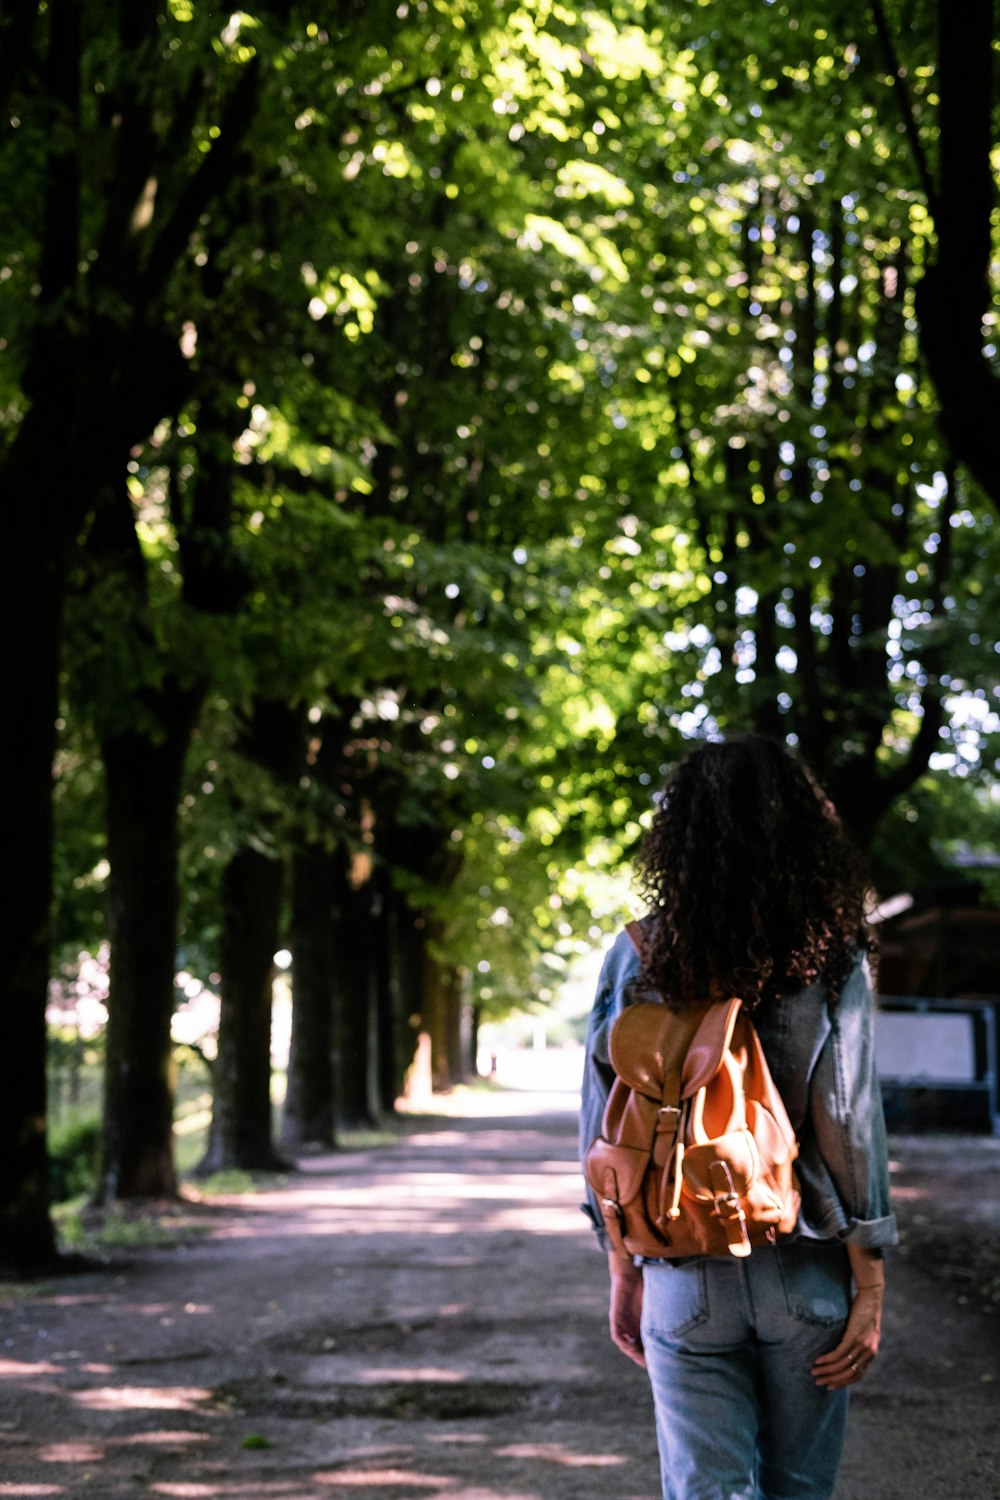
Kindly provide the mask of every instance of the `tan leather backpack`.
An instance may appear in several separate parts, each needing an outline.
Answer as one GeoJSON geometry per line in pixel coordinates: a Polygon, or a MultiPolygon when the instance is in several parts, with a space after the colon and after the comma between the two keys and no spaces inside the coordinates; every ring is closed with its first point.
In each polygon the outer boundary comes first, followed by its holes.
{"type": "MultiPolygon", "coordinates": [[[[601,1135],[588,1147],[584,1170],[597,1195],[611,1244],[618,1250],[645,1257],[666,1258],[704,1254],[749,1255],[753,1246],[792,1232],[801,1202],[793,1166],[798,1151],[794,1133],[750,1018],[741,1012],[741,999],[736,998],[677,1013],[662,1003],[642,1002],[627,1007],[612,1026],[609,1053],[616,1076],[605,1109],[601,1135]]],[[[632,922],[626,930],[641,953],[640,924],[632,922]]]]}

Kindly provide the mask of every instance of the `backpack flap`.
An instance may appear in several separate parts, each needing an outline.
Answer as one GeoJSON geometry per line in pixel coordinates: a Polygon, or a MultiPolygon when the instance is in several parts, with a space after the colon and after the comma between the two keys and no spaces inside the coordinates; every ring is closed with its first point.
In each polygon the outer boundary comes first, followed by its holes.
{"type": "MultiPolygon", "coordinates": [[[[650,1144],[627,1145],[618,1140],[609,1140],[603,1134],[592,1142],[584,1157],[584,1172],[597,1197],[606,1230],[612,1245],[618,1251],[623,1250],[626,1230],[626,1211],[632,1208],[642,1191],[645,1176],[650,1164],[650,1144]]],[[[623,1086],[616,1080],[612,1093],[623,1086]]]]}
{"type": "Polygon", "coordinates": [[[779,1092],[772,1078],[755,1028],[744,1020],[743,1031],[739,1039],[745,1043],[747,1054],[745,1089],[747,1104],[748,1123],[765,1157],[776,1163],[794,1161],[798,1153],[794,1130],[779,1092]]]}
{"type": "MultiPolygon", "coordinates": [[[[686,1085],[685,1059],[693,1038],[700,1030],[705,1012],[676,1013],[660,1002],[639,1002],[629,1006],[619,1015],[612,1028],[609,1043],[610,1061],[617,1076],[631,1088],[658,1102],[662,1097],[664,1080],[671,1072],[685,1077],[685,1094],[689,1092],[686,1085]]],[[[718,1066],[718,1053],[714,1062],[718,1066]]]]}
{"type": "Polygon", "coordinates": [[[586,1154],[584,1166],[588,1180],[604,1206],[605,1201],[615,1205],[616,1209],[626,1207],[634,1201],[642,1188],[643,1178],[649,1163],[649,1150],[612,1144],[600,1136],[591,1145],[586,1154]]]}
{"type": "Polygon", "coordinates": [[[762,1155],[777,1167],[794,1161],[797,1155],[797,1145],[790,1124],[784,1115],[784,1125],[761,1103],[754,1099],[747,1099],[747,1123],[762,1155]]]}
{"type": "Polygon", "coordinates": [[[684,1056],[683,1073],[683,1098],[690,1098],[714,1078],[732,1039],[742,1002],[735,997],[728,1001],[711,1004],[700,1016],[700,1021],[684,1056]]]}

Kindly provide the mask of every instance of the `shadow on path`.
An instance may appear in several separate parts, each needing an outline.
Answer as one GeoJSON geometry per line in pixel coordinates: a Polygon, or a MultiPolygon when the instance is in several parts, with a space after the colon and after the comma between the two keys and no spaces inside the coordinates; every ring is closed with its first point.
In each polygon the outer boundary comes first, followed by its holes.
{"type": "MultiPolygon", "coordinates": [[[[655,1500],[659,1489],[645,1377],[613,1351],[605,1336],[605,1268],[580,1214],[572,1099],[468,1094],[445,1104],[446,1114],[408,1120],[403,1138],[391,1146],[310,1159],[292,1179],[249,1198],[216,1198],[205,1237],[139,1256],[125,1266],[3,1298],[0,1367],[0,1496],[176,1497],[180,1500],[314,1500],[339,1494],[393,1500],[655,1500]]],[[[909,1246],[893,1268],[886,1356],[858,1394],[839,1500],[919,1500],[1000,1494],[995,1454],[996,1327],[963,1282],[937,1281],[909,1246]]],[[[912,1222],[933,1207],[947,1171],[955,1198],[952,1156],[900,1142],[900,1212],[912,1222]]],[[[997,1143],[978,1144],[966,1197],[997,1198],[997,1143]]],[[[948,1223],[960,1223],[962,1209],[952,1202],[948,1223]]]]}

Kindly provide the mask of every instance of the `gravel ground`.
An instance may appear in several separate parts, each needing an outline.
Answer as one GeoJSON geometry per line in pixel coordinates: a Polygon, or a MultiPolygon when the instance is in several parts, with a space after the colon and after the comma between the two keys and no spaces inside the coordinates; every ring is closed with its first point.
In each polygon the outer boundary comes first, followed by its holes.
{"type": "MultiPolygon", "coordinates": [[[[392,1500],[651,1500],[659,1493],[646,1378],[613,1351],[605,1336],[605,1269],[579,1213],[572,1096],[469,1092],[441,1104],[442,1114],[411,1119],[393,1146],[319,1158],[257,1195],[191,1204],[176,1221],[181,1235],[173,1248],[141,1251],[97,1271],[29,1288],[0,1288],[0,1496],[272,1500],[313,1500],[340,1495],[392,1500]]],[[[904,1242],[892,1260],[884,1356],[855,1394],[848,1450],[836,1500],[996,1500],[1000,1495],[997,1392],[1000,1285],[1000,1140],[931,1136],[893,1139],[894,1183],[904,1242]]]]}

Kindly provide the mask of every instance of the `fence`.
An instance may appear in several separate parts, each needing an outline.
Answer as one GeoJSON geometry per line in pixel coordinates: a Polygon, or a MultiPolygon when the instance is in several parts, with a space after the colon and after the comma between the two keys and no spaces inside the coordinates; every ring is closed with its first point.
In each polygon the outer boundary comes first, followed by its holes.
{"type": "Polygon", "coordinates": [[[876,1023],[876,1055],[888,1126],[895,1130],[952,1129],[1000,1134],[1000,1099],[998,1095],[998,1016],[1000,1000],[881,996],[876,1023]]]}

